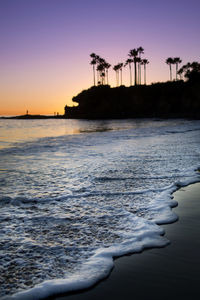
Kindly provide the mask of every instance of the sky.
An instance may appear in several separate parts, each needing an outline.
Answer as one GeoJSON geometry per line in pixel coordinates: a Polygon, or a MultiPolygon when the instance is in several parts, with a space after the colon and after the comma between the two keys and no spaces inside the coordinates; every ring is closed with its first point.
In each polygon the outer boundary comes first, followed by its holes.
{"type": "MultiPolygon", "coordinates": [[[[27,110],[32,114],[52,114],[56,112],[63,114],[65,105],[73,105],[72,97],[93,85],[93,75],[90,63],[90,54],[94,52],[107,60],[112,66],[120,62],[125,62],[131,49],[142,46],[144,50],[143,58],[147,58],[150,62],[147,66],[147,83],[169,80],[169,68],[165,61],[169,57],[180,57],[184,64],[190,61],[200,61],[200,16],[200,0],[170,0],[166,1],[158,0],[45,0],[0,0],[0,115],[13,115],[24,114],[27,110]]],[[[123,68],[123,84],[129,86],[129,68],[123,68]]],[[[110,67],[109,72],[109,81],[112,87],[116,85],[115,73],[110,67]]]]}

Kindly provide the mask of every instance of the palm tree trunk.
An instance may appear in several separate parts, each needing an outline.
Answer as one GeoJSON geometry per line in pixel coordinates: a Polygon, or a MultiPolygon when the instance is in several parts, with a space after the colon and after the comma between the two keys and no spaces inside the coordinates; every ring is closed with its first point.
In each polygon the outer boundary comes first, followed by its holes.
{"type": "Polygon", "coordinates": [[[107,81],[107,85],[109,85],[108,76],[108,68],[106,71],[107,81]]]}
{"type": "Polygon", "coordinates": [[[146,86],[146,64],[144,64],[144,83],[146,86]]]}
{"type": "Polygon", "coordinates": [[[170,69],[170,81],[172,81],[172,69],[171,64],[169,65],[170,69]]]}
{"type": "Polygon", "coordinates": [[[118,81],[118,87],[119,85],[119,70],[117,71],[118,81]]]}
{"type": "Polygon", "coordinates": [[[95,65],[93,65],[93,71],[94,83],[94,87],[96,85],[95,78],[95,65]]]}
{"type": "Polygon", "coordinates": [[[121,78],[121,86],[122,84],[122,69],[120,70],[121,78]]]}
{"type": "Polygon", "coordinates": [[[137,85],[137,64],[135,60],[134,62],[135,76],[135,85],[137,85]]]}
{"type": "Polygon", "coordinates": [[[138,81],[139,79],[138,84],[141,85],[141,64],[142,63],[138,62],[138,81]]]}
{"type": "Polygon", "coordinates": [[[102,70],[101,77],[101,84],[104,85],[105,78],[104,73],[102,70]]]}
{"type": "Polygon", "coordinates": [[[132,75],[131,64],[129,63],[130,77],[130,86],[132,86],[132,75]]]}
{"type": "Polygon", "coordinates": [[[178,69],[178,63],[176,63],[176,80],[177,82],[178,69]]]}

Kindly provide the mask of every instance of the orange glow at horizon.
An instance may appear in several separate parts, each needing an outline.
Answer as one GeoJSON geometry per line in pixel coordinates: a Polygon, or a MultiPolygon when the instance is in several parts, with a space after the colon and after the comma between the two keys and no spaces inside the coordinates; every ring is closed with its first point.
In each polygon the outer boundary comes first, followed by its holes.
{"type": "MultiPolygon", "coordinates": [[[[78,61],[65,62],[63,57],[62,61],[55,61],[53,66],[48,61],[42,64],[33,64],[20,68],[20,62],[16,64],[15,72],[7,71],[8,76],[2,77],[0,75],[0,92],[1,96],[0,115],[24,115],[28,109],[29,114],[42,114],[47,115],[56,113],[63,114],[65,105],[73,106],[77,104],[72,102],[72,98],[85,89],[87,89],[93,85],[93,74],[88,51],[83,58],[78,61]],[[81,69],[79,68],[81,64],[81,69]]],[[[153,66],[150,65],[154,63],[151,61],[147,68],[147,83],[155,82],[158,75],[156,64],[153,66]]],[[[109,83],[112,87],[116,87],[116,77],[112,67],[109,70],[109,83]]],[[[159,72],[160,81],[165,81],[168,76],[168,67],[163,64],[162,72],[159,72]]],[[[123,83],[125,86],[129,86],[129,69],[127,67],[123,69],[123,83]]],[[[114,56],[111,61],[108,55],[101,55],[113,65],[118,61],[114,56]]],[[[116,57],[121,55],[116,53],[116,57]]],[[[132,65],[132,74],[134,71],[132,65]]],[[[124,54],[124,59],[127,57],[124,54]]]]}
{"type": "MultiPolygon", "coordinates": [[[[116,77],[112,66],[127,61],[129,50],[141,46],[145,49],[142,58],[147,58],[150,62],[147,66],[147,84],[169,80],[169,68],[164,61],[169,57],[180,57],[183,64],[194,61],[199,61],[200,45],[199,33],[200,21],[199,14],[200,2],[191,0],[192,4],[185,0],[168,0],[167,2],[155,0],[134,1],[126,0],[102,0],[99,7],[99,1],[90,0],[64,1],[53,1],[49,0],[39,1],[19,0],[21,1],[0,1],[0,34],[1,38],[0,57],[0,115],[23,115],[28,110],[30,114],[52,114],[56,113],[63,114],[65,105],[73,106],[72,98],[83,90],[87,89],[93,85],[93,76],[90,55],[93,52],[99,55],[112,65],[109,71],[109,83],[112,87],[116,87],[116,77]]],[[[123,71],[123,85],[129,86],[129,70],[127,66],[123,71]]],[[[135,69],[132,65],[132,75],[135,69]]],[[[175,72],[173,65],[173,77],[175,72]]]]}
{"type": "Polygon", "coordinates": [[[73,70],[69,73],[65,71],[65,67],[68,71],[68,69],[65,65],[61,67],[60,64],[52,66],[47,63],[42,65],[31,66],[20,68],[20,61],[16,67],[15,73],[7,71],[8,76],[0,77],[0,115],[24,115],[28,109],[29,114],[35,114],[54,115],[54,113],[62,115],[64,112],[64,108],[66,104],[71,106],[75,105],[72,101],[73,96],[79,93],[80,89],[79,85],[83,85],[87,84],[81,80],[78,86],[76,81],[77,77],[73,72],[73,70]]]}

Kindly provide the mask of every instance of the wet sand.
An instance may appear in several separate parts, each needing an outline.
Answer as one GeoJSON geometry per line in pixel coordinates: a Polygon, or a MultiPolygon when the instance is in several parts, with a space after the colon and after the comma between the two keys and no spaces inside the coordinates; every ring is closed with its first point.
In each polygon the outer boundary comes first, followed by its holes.
{"type": "Polygon", "coordinates": [[[57,297],[50,299],[63,300],[91,300],[134,299],[138,300],[173,299],[186,299],[188,300],[199,299],[200,295],[200,182],[186,187],[182,188],[174,194],[174,199],[178,202],[178,206],[174,210],[180,219],[175,223],[162,226],[166,232],[165,236],[170,240],[171,244],[164,248],[146,250],[141,253],[122,257],[115,260],[115,266],[109,277],[101,282],[91,289],[74,294],[57,297]]]}

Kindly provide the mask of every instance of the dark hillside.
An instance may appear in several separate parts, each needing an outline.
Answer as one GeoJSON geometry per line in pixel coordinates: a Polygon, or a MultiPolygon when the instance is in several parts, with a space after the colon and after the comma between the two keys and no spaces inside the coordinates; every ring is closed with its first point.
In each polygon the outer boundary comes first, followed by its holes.
{"type": "Polygon", "coordinates": [[[123,86],[115,88],[112,88],[107,85],[102,85],[97,87],[93,87],[83,91],[75,97],[73,99],[74,102],[78,103],[78,106],[71,107],[65,106],[65,117],[70,118],[87,118],[91,119],[114,118],[128,118],[151,117],[161,117],[168,118],[179,117],[200,118],[200,81],[190,81],[186,82],[182,81],[173,82],[160,83],[149,85],[144,85],[128,87],[123,86]]]}

